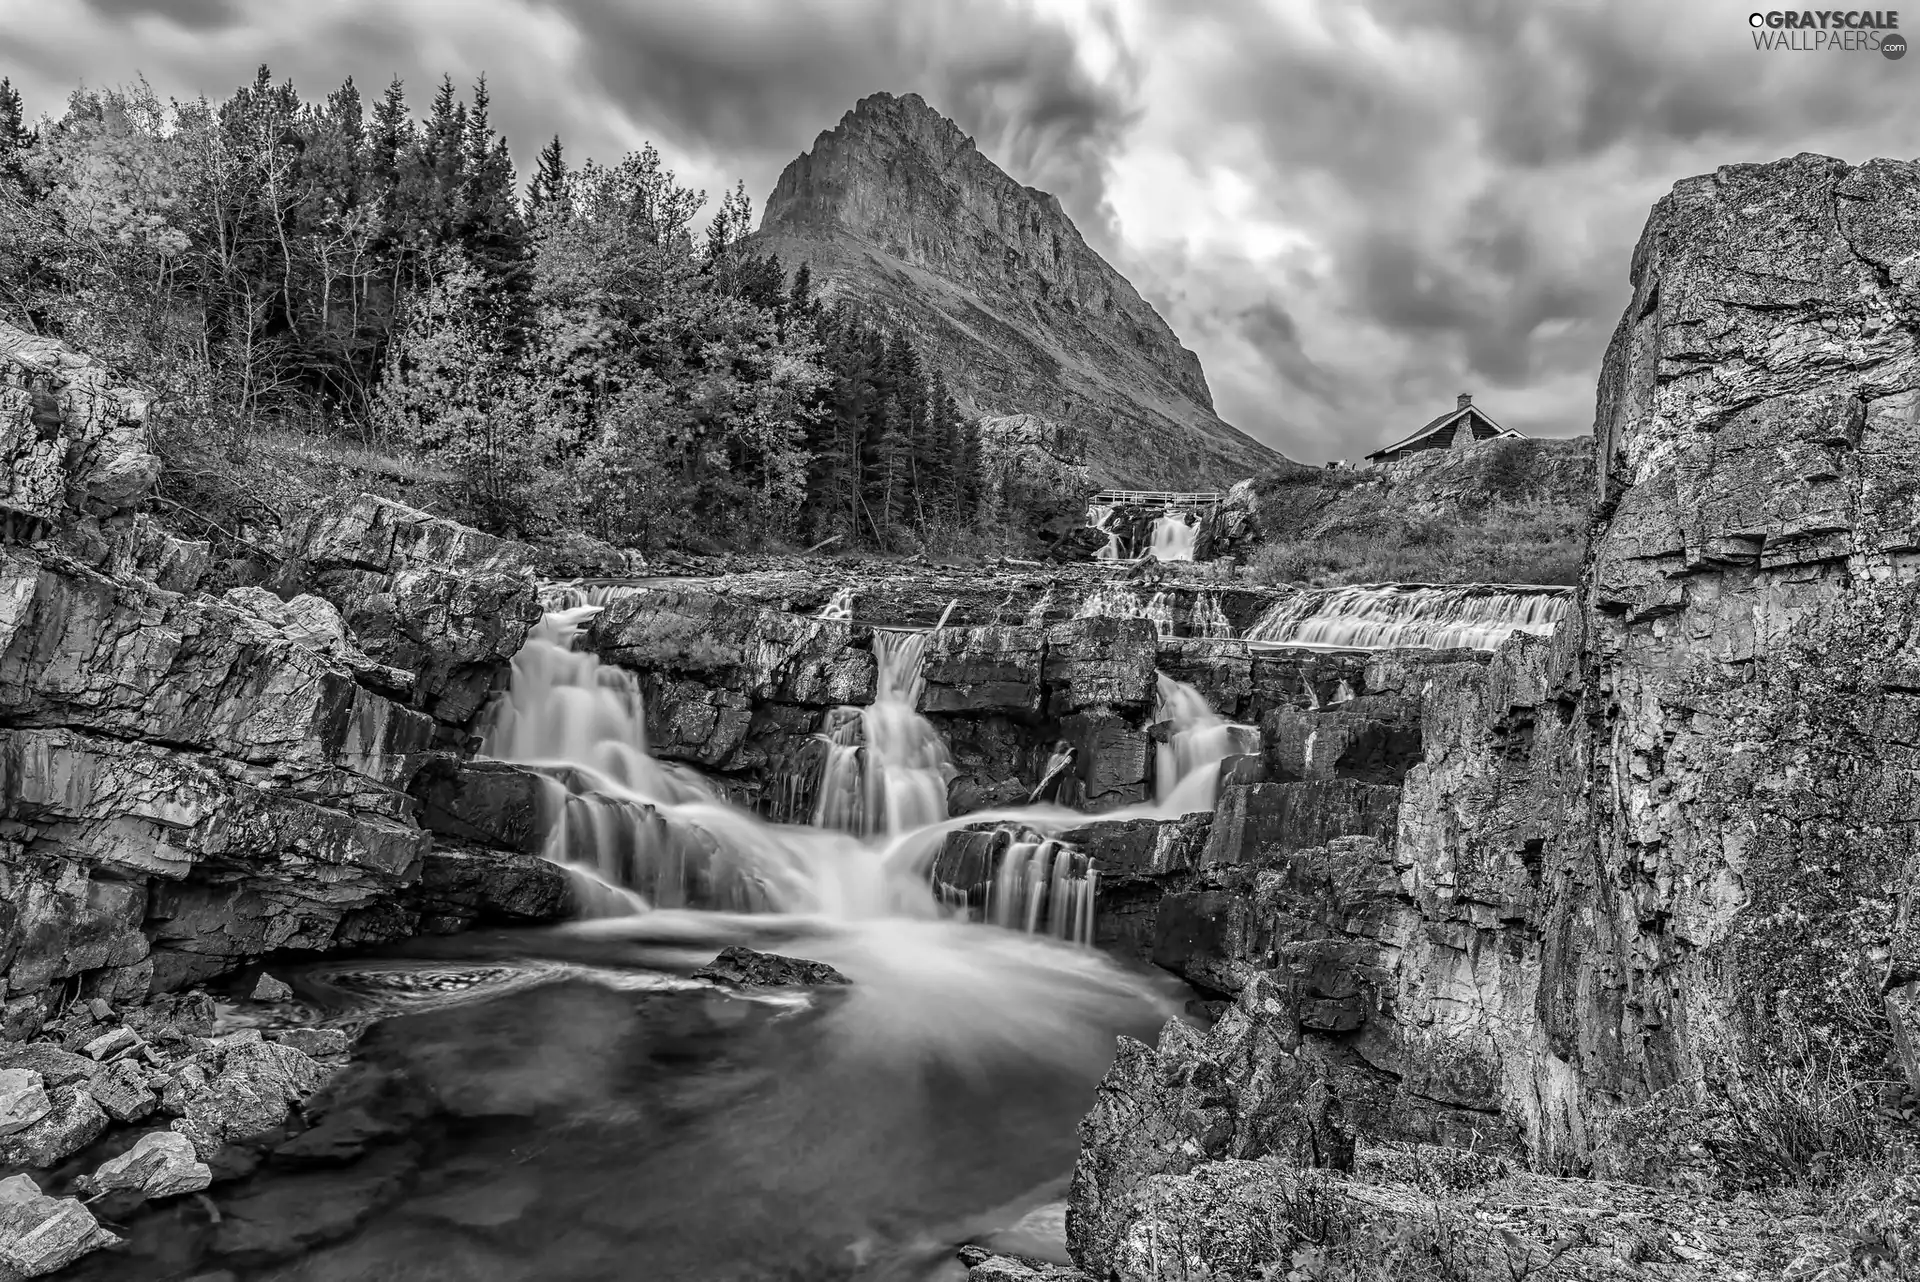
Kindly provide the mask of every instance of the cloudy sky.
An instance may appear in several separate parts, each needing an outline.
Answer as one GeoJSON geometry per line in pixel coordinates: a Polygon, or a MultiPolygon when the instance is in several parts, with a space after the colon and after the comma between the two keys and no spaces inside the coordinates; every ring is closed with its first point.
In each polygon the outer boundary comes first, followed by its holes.
{"type": "Polygon", "coordinates": [[[440,72],[489,78],[496,114],[523,164],[556,131],[574,156],[610,157],[652,139],[691,184],[715,193],[739,178],[761,200],[786,162],[865,93],[920,91],[1018,179],[1058,193],[1089,239],[1153,301],[1204,363],[1222,416],[1289,454],[1310,461],[1357,454],[1418,424],[1467,389],[1503,423],[1543,436],[1587,430],[1597,363],[1626,295],[1628,257],[1649,205],[1677,179],[1727,163],[1818,151],[1851,159],[1920,156],[1920,54],[1893,62],[1874,52],[1757,52],[1747,22],[1753,4],[1716,0],[481,0],[0,0],[0,63],[37,113],[57,109],[73,84],[121,84],[143,74],[164,96],[224,95],[263,61],[315,96],[350,74],[370,92],[401,75],[421,105],[440,72]]]}

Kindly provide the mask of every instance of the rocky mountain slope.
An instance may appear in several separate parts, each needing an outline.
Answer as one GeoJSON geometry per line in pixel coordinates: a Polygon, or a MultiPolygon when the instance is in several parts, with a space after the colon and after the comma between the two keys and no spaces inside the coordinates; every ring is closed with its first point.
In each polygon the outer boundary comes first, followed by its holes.
{"type": "Polygon", "coordinates": [[[822,294],[852,298],[864,308],[913,333],[973,412],[991,415],[1031,414],[1086,432],[1094,483],[1147,488],[1212,487],[1273,467],[1278,456],[1218,419],[1198,360],[1130,284],[1088,246],[1055,197],[1019,184],[978,151],[973,141],[918,96],[881,94],[864,99],[783,172],[766,205],[754,246],[777,255],[790,270],[806,262],[822,294]]]}

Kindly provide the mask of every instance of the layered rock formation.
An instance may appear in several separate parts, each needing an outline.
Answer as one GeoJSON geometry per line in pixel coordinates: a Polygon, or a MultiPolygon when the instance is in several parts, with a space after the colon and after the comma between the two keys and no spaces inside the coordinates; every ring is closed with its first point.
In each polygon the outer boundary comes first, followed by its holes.
{"type": "MultiPolygon", "coordinates": [[[[1806,156],[1685,181],[1657,205],[1633,261],[1634,297],[1608,351],[1597,399],[1601,514],[1576,613],[1550,642],[1516,639],[1486,664],[1439,665],[1404,687],[1421,740],[1387,836],[1288,853],[1252,843],[1253,888],[1229,905],[1246,923],[1223,935],[1215,983],[1239,985],[1238,1011],[1204,1036],[1173,1029],[1156,1049],[1125,1046],[1088,1121],[1070,1225],[1079,1264],[1099,1279],[1237,1277],[1317,1259],[1326,1276],[1373,1275],[1409,1245],[1485,1257],[1485,1275],[1774,1276],[1832,1254],[1762,1225],[1732,1239],[1581,1255],[1594,1233],[1548,1222],[1510,1227],[1493,1255],[1460,1201],[1375,1192],[1346,1147],[1420,1138],[1504,1149],[1528,1164],[1721,1189],[1803,1174],[1851,1150],[1875,1080],[1918,1087],[1909,1009],[1920,967],[1910,906],[1920,865],[1920,493],[1910,483],[1920,386],[1920,168],[1806,156]],[[1811,1064],[1837,1076],[1806,1085],[1811,1064]]],[[[1670,1222],[1728,1226],[1739,1214],[1725,1204],[1665,1209],[1670,1222]]]]}
{"type": "Polygon", "coordinates": [[[1135,289],[1087,245],[1054,196],[1018,184],[978,151],[973,141],[916,95],[867,97],[784,171],[768,200],[754,245],[793,269],[805,262],[823,295],[848,297],[887,322],[907,329],[973,413],[1036,416],[1086,433],[1088,466],[1095,484],[1199,487],[1225,483],[1273,466],[1278,456],[1218,419],[1199,363],[1135,289]]]}
{"type": "MultiPolygon", "coordinates": [[[[29,452],[12,460],[15,491],[35,494],[0,553],[0,1029],[9,1037],[28,1035],[74,996],[119,1003],[182,987],[279,948],[318,949],[453,925],[485,912],[489,892],[509,888],[483,872],[519,855],[482,856],[456,839],[439,843],[416,822],[408,784],[432,750],[465,750],[476,714],[539,613],[529,551],[373,497],[316,517],[295,539],[272,592],[248,587],[217,596],[192,592],[206,557],[131,513],[154,474],[140,394],[116,389],[103,370],[63,349],[10,332],[1,335],[12,387],[60,384],[65,453],[29,452]]],[[[564,896],[536,894],[550,909],[564,896]]]]}

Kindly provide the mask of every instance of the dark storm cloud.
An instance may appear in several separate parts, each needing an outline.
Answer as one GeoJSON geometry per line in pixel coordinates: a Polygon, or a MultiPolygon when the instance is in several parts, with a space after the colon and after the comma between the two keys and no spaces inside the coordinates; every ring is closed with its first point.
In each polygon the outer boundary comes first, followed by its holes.
{"type": "Polygon", "coordinates": [[[241,15],[236,0],[85,0],[86,6],[108,19],[126,19],[140,17],[156,18],[190,30],[203,31],[231,26],[240,21],[241,15]]]}
{"type": "Polygon", "coordinates": [[[1920,152],[1913,111],[1920,61],[1865,54],[1769,54],[1753,50],[1746,5],[1717,0],[1139,0],[467,0],[336,0],[305,6],[234,0],[86,0],[66,14],[15,33],[7,67],[36,110],[55,109],[73,83],[117,84],[145,71],[163,94],[223,96],[265,62],[316,97],[351,73],[370,97],[399,73],[419,109],[443,70],[464,87],[486,72],[498,122],[523,163],[556,131],[574,156],[610,159],[644,139],[657,140],[688,181],[712,191],[739,178],[760,203],[783,166],[869,92],[921,93],[1019,181],[1056,193],[1091,242],[1129,274],[1202,358],[1224,416],[1300,457],[1357,453],[1426,419],[1466,388],[1521,430],[1563,434],[1587,429],[1599,356],[1625,299],[1628,258],[1649,206],[1680,177],[1812,149],[1853,159],[1920,152]]]}
{"type": "MultiPolygon", "coordinates": [[[[1216,13],[1194,39],[1208,57],[1190,83],[1202,103],[1192,118],[1192,147],[1237,126],[1255,138],[1259,162],[1242,170],[1276,220],[1311,237],[1327,263],[1305,294],[1282,296],[1311,334],[1306,348],[1372,405],[1373,423],[1285,421],[1270,406],[1302,410],[1301,400],[1229,390],[1219,398],[1226,416],[1284,438],[1362,442],[1444,406],[1449,383],[1528,407],[1524,430],[1569,433],[1590,425],[1592,377],[1625,296],[1629,254],[1650,205],[1678,179],[1722,164],[1824,149],[1857,161],[1876,154],[1914,155],[1915,68],[1867,53],[1770,54],[1754,50],[1743,4],[1549,3],[1533,0],[1308,2],[1216,13]]],[[[1177,36],[1181,17],[1163,0],[1164,32],[1177,36]]],[[[1240,321],[1258,345],[1261,326],[1240,321]]]]}
{"type": "Polygon", "coordinates": [[[889,0],[739,0],[717,5],[615,3],[611,0],[541,0],[585,35],[586,64],[581,70],[603,95],[637,118],[658,124],[675,142],[732,158],[758,200],[770,188],[781,167],[834,125],[855,100],[875,91],[916,92],[978,139],[981,149],[1030,183],[1054,191],[1077,219],[1102,224],[1104,162],[1133,111],[1130,67],[1097,82],[1081,69],[1075,35],[1018,4],[991,0],[952,0],[907,4],[889,0]]]}

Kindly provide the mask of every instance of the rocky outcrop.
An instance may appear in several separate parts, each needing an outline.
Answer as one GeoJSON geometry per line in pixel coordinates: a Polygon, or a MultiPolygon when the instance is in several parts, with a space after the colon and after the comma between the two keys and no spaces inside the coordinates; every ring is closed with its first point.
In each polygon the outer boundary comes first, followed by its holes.
{"type": "MultiPolygon", "coordinates": [[[[273,587],[193,594],[206,554],[130,511],[153,477],[144,448],[145,397],[117,386],[93,361],[8,331],[0,334],[10,379],[51,372],[60,376],[61,502],[21,510],[0,553],[0,1035],[28,1036],[73,995],[114,1004],[192,984],[266,952],[376,941],[484,918],[507,899],[536,911],[565,903],[549,880],[500,869],[485,845],[434,843],[406,789],[431,748],[465,748],[478,713],[538,615],[532,551],[373,496],[315,514],[299,531],[273,587]]],[[[11,459],[10,483],[22,494],[50,486],[33,450],[11,459]]],[[[130,1081],[100,1096],[114,1118],[142,1106],[130,1081]]],[[[55,413],[22,391],[21,423],[55,413]]]]}
{"type": "MultiPolygon", "coordinates": [[[[1802,1174],[1831,1159],[1846,1110],[1870,1106],[1864,1082],[1910,1081],[1911,1003],[1920,965],[1908,902],[1918,889],[1915,805],[1920,779],[1920,496],[1906,483],[1920,403],[1920,171],[1910,164],[1802,158],[1684,181],[1656,207],[1633,263],[1635,296],[1607,354],[1598,401],[1600,516],[1576,611],[1550,641],[1517,637],[1487,662],[1438,662],[1406,671],[1386,704],[1357,708],[1328,781],[1405,765],[1391,828],[1285,855],[1221,902],[1235,922],[1208,954],[1241,978],[1239,1011],[1206,1036],[1124,1048],[1087,1128],[1071,1221],[1079,1264],[1099,1278],[1241,1276],[1258,1227],[1264,1262],[1295,1267],[1310,1237],[1331,1269],[1382,1270],[1392,1243],[1435,1232],[1502,1267],[1454,1201],[1374,1193],[1302,1144],[1314,1128],[1247,1096],[1262,1078],[1306,1074],[1323,1083],[1362,1144],[1415,1139],[1497,1148],[1535,1165],[1724,1190],[1802,1174]],[[1769,1108],[1832,1108],[1797,1149],[1795,1123],[1762,1123],[1764,1142],[1739,1138],[1769,1108]],[[1755,1086],[1802,1070],[1812,1057],[1840,1079],[1773,1097],[1755,1086]],[[1255,1017],[1274,1023],[1256,1070],[1235,1057],[1255,1017]],[[1407,726],[1418,727],[1420,757],[1406,765],[1407,726]],[[1318,1233],[1329,1219],[1367,1232],[1318,1233]]],[[[1687,1250],[1671,1263],[1622,1241],[1591,1257],[1553,1221],[1502,1236],[1509,1264],[1539,1276],[1683,1276],[1782,1275],[1796,1254],[1831,1258],[1769,1226],[1743,1225],[1728,1203],[1671,1208],[1687,1250]]],[[[1293,713],[1267,717],[1269,772],[1310,774],[1293,713]]],[[[1239,844],[1215,815],[1210,846],[1239,844]]],[[[1647,1197],[1588,1184],[1591,1199],[1647,1197]]]]}
{"type": "Polygon", "coordinates": [[[1018,184],[978,151],[973,141],[916,95],[881,94],[867,97],[784,171],[766,203],[761,227],[749,243],[793,269],[805,263],[822,295],[848,297],[889,324],[906,328],[971,411],[994,416],[1031,415],[1086,433],[1086,462],[1095,484],[1200,485],[1223,483],[1272,466],[1277,456],[1218,419],[1199,362],[1137,291],[1087,245],[1054,196],[1018,184]]]}
{"type": "Polygon", "coordinates": [[[118,383],[104,364],[51,340],[0,324],[0,507],[16,538],[31,526],[51,535],[56,528],[70,551],[103,555],[109,534],[129,527],[131,509],[143,498],[159,474],[159,460],[152,452],[147,425],[150,397],[118,383]]]}

